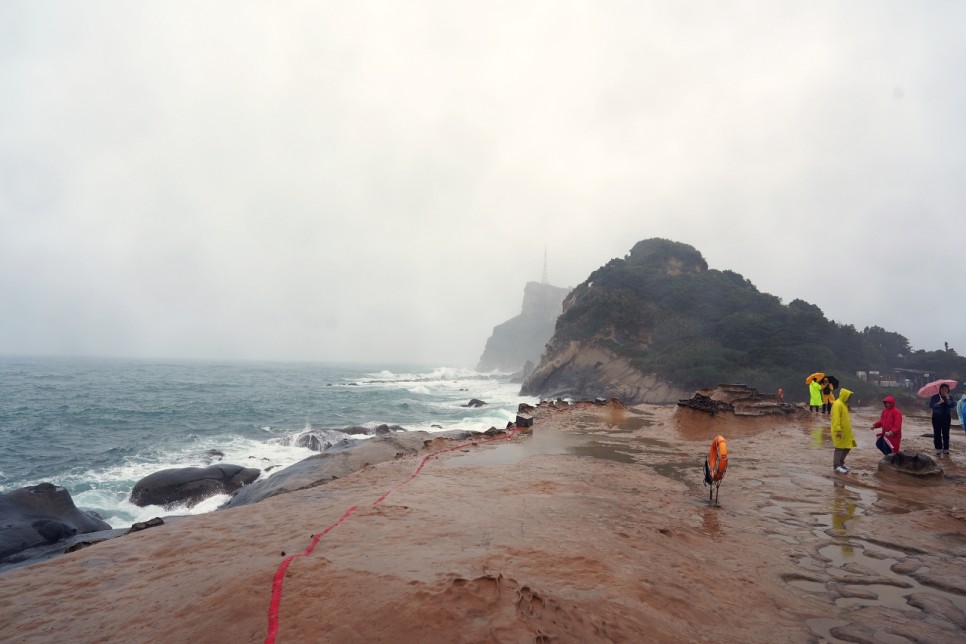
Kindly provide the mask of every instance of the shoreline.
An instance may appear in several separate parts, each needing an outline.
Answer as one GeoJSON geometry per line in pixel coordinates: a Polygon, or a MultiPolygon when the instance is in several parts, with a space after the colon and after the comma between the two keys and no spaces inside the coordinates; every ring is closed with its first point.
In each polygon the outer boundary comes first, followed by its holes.
{"type": "MultiPolygon", "coordinates": [[[[192,516],[3,574],[1,639],[28,642],[54,639],[156,641],[266,641],[274,576],[285,556],[304,551],[316,534],[329,528],[309,555],[293,559],[284,575],[278,615],[278,641],[400,641],[404,642],[557,641],[832,641],[843,637],[872,639],[876,632],[938,641],[963,631],[966,606],[966,472],[962,436],[954,440],[954,454],[942,462],[948,476],[942,487],[915,486],[875,474],[879,454],[871,444],[871,410],[854,410],[853,422],[860,447],[849,454],[850,475],[834,475],[820,424],[806,414],[793,420],[709,418],[671,406],[598,407],[588,403],[557,410],[538,406],[532,431],[490,444],[475,442],[432,456],[415,472],[429,451],[373,465],[324,485],[281,495],[235,509],[192,516]],[[702,485],[704,455],[711,437],[719,432],[729,439],[730,464],[715,508],[702,485]],[[58,600],[57,611],[46,610],[50,597],[58,600]]],[[[903,448],[925,451],[927,420],[909,417],[903,448]]]]}

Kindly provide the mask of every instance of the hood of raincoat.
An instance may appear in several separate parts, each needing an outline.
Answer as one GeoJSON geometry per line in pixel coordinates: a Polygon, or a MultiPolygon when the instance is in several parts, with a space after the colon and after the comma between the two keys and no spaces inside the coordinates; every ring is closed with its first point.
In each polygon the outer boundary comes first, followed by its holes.
{"type": "Polygon", "coordinates": [[[894,407],[895,405],[895,400],[893,396],[889,395],[883,399],[883,402],[887,402],[892,403],[894,407]]]}
{"type": "Polygon", "coordinates": [[[848,403],[849,400],[853,392],[851,390],[844,388],[840,389],[839,398],[843,403],[848,403]]]}

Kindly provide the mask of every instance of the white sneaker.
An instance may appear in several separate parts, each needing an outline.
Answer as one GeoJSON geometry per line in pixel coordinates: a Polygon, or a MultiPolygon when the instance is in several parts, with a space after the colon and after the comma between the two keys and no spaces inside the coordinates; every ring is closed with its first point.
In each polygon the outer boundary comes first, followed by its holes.
{"type": "Polygon", "coordinates": [[[947,450],[943,450],[943,454],[946,455],[947,455],[951,452],[948,449],[947,450]]]}
{"type": "Polygon", "coordinates": [[[848,469],[843,466],[837,466],[834,471],[841,474],[844,474],[848,472],[848,469]]]}
{"type": "Polygon", "coordinates": [[[942,452],[942,450],[936,450],[935,454],[937,455],[935,456],[941,456],[942,452]]]}

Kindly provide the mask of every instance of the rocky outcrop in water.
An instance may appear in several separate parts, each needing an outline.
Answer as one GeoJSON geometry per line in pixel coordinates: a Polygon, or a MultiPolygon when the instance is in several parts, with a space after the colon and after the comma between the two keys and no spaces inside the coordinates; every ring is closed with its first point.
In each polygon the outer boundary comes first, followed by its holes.
{"type": "Polygon", "coordinates": [[[0,516],[2,520],[0,527],[0,563],[5,563],[18,553],[35,547],[58,542],[80,534],[111,530],[111,526],[104,521],[95,513],[78,509],[66,488],[47,483],[26,487],[0,494],[0,516]]]}
{"type": "Polygon", "coordinates": [[[243,486],[254,482],[260,475],[260,470],[229,464],[218,464],[203,468],[194,467],[169,469],[156,472],[138,481],[132,489],[130,501],[139,506],[157,505],[170,509],[176,505],[191,507],[206,499],[216,495],[234,493],[243,486]]]}

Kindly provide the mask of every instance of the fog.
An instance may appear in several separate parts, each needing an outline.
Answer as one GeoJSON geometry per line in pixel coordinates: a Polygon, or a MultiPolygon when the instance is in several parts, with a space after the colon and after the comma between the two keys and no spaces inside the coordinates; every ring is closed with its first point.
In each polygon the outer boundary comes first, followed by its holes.
{"type": "Polygon", "coordinates": [[[966,348],[961,270],[966,176],[966,4],[890,2],[264,2],[73,3],[10,0],[0,10],[0,353],[165,358],[307,360],[475,365],[494,326],[519,313],[525,283],[542,279],[545,252],[550,283],[571,287],[642,239],[661,237],[692,244],[713,268],[734,270],[782,300],[805,299],[838,323],[901,332],[917,349],[966,348]]]}

